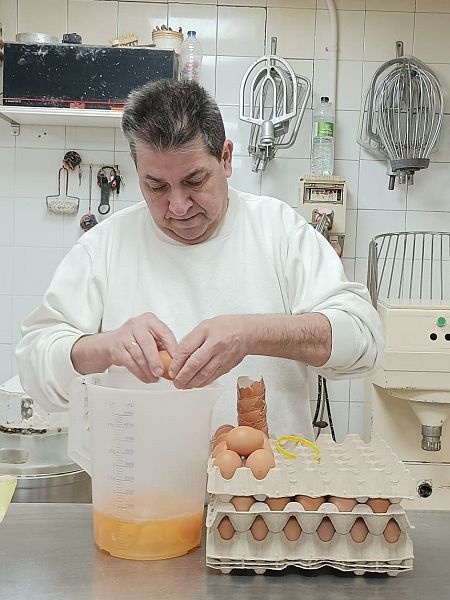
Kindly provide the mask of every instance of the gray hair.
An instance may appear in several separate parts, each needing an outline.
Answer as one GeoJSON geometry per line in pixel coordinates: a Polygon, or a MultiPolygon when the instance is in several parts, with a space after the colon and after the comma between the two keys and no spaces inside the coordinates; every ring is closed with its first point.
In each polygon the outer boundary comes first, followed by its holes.
{"type": "Polygon", "coordinates": [[[165,79],[149,83],[135,90],[129,95],[122,120],[122,130],[129,143],[131,152],[135,157],[136,143],[140,141],[157,151],[168,151],[180,149],[192,143],[201,136],[207,150],[220,161],[225,140],[225,132],[222,117],[216,103],[203,87],[194,82],[183,82],[165,79]]]}

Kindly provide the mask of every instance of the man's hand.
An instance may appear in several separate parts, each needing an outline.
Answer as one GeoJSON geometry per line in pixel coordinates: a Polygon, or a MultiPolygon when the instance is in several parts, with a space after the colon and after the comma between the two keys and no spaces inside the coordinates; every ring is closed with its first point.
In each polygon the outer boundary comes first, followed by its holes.
{"type": "Polygon", "coordinates": [[[166,349],[173,357],[177,348],[177,341],[172,331],[152,313],[146,313],[140,316],[130,319],[118,329],[98,334],[83,336],[72,346],[71,357],[72,363],[76,371],[81,374],[101,372],[114,365],[126,368],[139,379],[145,383],[152,383],[157,381],[163,372],[163,367],[158,354],[159,350],[166,349]]]}
{"type": "Polygon", "coordinates": [[[175,386],[184,389],[206,386],[222,375],[228,372],[242,361],[247,353],[249,331],[248,320],[246,316],[220,316],[203,321],[181,340],[175,353],[168,373],[173,377],[175,386]]]}
{"type": "Polygon", "coordinates": [[[188,388],[201,387],[209,384],[238,365],[246,355],[270,356],[295,360],[317,367],[323,366],[330,357],[332,346],[332,335],[331,326],[326,316],[319,313],[307,313],[299,315],[256,314],[253,315],[219,316],[202,322],[180,341],[172,362],[169,372],[177,388],[188,388]]]}

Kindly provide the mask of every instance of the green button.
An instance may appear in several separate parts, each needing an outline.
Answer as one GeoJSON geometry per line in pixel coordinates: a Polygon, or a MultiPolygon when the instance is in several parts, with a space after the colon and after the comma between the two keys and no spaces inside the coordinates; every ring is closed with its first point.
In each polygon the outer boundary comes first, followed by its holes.
{"type": "Polygon", "coordinates": [[[437,325],[440,327],[444,327],[446,324],[447,323],[446,318],[441,316],[437,318],[437,325]]]}

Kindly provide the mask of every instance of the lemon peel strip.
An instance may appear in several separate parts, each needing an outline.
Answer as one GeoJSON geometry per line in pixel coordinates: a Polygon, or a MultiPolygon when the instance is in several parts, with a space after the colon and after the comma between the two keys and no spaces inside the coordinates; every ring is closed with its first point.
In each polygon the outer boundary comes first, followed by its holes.
{"type": "Polygon", "coordinates": [[[285,441],[293,441],[299,444],[305,445],[310,448],[314,451],[314,460],[319,462],[320,458],[320,449],[317,445],[310,441],[302,437],[291,435],[285,435],[287,436],[282,436],[276,439],[275,444],[275,449],[281,454],[287,457],[287,458],[296,459],[298,455],[288,451],[280,445],[285,441]]]}

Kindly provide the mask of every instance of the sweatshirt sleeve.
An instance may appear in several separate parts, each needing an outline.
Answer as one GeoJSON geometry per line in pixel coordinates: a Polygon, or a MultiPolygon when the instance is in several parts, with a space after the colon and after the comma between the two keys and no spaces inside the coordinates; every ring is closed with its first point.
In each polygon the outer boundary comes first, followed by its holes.
{"type": "Polygon", "coordinates": [[[22,338],[17,347],[16,352],[21,382],[25,390],[47,411],[64,410],[67,406],[70,383],[78,374],[73,367],[70,356],[72,346],[82,335],[100,332],[103,308],[101,286],[93,272],[93,264],[87,249],[81,244],[76,244],[68,253],[58,267],[40,305],[25,320],[22,326],[22,338]]]}
{"type": "Polygon", "coordinates": [[[367,288],[361,284],[347,281],[341,261],[334,250],[324,237],[308,224],[303,223],[295,231],[289,240],[285,271],[290,306],[292,314],[300,314],[308,312],[319,312],[328,318],[332,329],[332,350],[329,360],[321,367],[317,369],[318,373],[329,379],[339,379],[362,376],[375,368],[383,347],[383,338],[379,316],[371,303],[367,288]]]}

